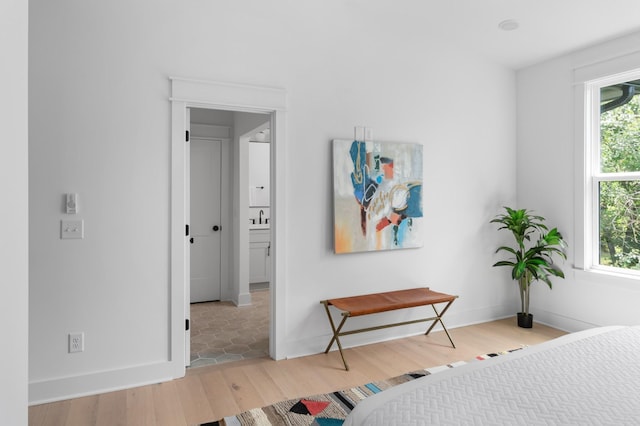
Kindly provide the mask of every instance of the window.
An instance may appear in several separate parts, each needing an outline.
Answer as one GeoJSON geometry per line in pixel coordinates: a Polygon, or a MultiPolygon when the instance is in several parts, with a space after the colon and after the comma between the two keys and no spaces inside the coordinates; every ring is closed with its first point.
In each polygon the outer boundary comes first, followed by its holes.
{"type": "Polygon", "coordinates": [[[586,231],[592,234],[587,239],[591,246],[586,248],[590,253],[590,263],[592,268],[628,273],[640,274],[640,70],[631,79],[629,73],[622,79],[611,78],[590,82],[586,86],[586,99],[589,110],[587,119],[586,140],[589,165],[585,167],[588,191],[587,198],[587,207],[591,209],[591,214],[587,216],[586,231]]]}

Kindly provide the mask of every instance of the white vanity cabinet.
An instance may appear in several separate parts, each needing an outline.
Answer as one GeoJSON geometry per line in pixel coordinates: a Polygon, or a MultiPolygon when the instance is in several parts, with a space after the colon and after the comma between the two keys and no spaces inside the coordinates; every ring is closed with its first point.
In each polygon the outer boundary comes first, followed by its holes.
{"type": "Polygon", "coordinates": [[[270,229],[252,229],[249,231],[250,237],[250,242],[249,246],[250,256],[250,272],[249,283],[256,283],[269,282],[271,273],[270,250],[270,229]]]}

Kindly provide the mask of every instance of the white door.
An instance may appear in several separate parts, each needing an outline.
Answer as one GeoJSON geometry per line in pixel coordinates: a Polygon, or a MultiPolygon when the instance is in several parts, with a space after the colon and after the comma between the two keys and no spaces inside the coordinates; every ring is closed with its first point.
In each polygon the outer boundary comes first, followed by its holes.
{"type": "Polygon", "coordinates": [[[218,140],[192,138],[190,144],[190,278],[190,303],[221,300],[221,199],[222,141],[218,140]]]}

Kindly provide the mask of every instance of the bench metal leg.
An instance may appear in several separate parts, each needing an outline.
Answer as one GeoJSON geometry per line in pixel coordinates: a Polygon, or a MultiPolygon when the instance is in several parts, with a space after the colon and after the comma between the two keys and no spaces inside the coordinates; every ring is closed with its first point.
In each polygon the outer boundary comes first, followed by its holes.
{"type": "Polygon", "coordinates": [[[433,304],[431,305],[433,309],[436,316],[434,320],[431,325],[426,332],[425,335],[427,335],[431,332],[435,325],[439,322],[443,328],[453,348],[456,347],[451,337],[442,320],[442,317],[454,301],[452,299],[443,309],[439,314],[438,312],[433,304]]]}
{"type": "Polygon", "coordinates": [[[348,371],[349,369],[348,365],[344,356],[343,349],[340,340],[339,341],[340,332],[346,321],[349,315],[343,314],[343,318],[339,325],[337,329],[336,328],[332,317],[329,309],[327,301],[322,301],[329,319],[330,324],[333,334],[332,338],[324,352],[326,354],[330,349],[335,341],[337,345],[339,350],[339,352],[346,370],[348,371]]]}

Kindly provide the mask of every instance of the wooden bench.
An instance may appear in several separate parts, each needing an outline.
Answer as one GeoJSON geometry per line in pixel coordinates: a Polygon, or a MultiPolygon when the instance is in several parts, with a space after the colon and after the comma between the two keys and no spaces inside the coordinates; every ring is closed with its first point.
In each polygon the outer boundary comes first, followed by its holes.
{"type": "Polygon", "coordinates": [[[411,289],[332,299],[320,301],[324,306],[333,332],[333,336],[325,351],[327,354],[335,341],[338,347],[345,369],[349,370],[342,348],[340,337],[353,334],[421,322],[432,321],[431,325],[424,335],[428,335],[435,325],[439,322],[442,326],[453,347],[455,348],[453,341],[442,321],[442,317],[458,296],[433,291],[428,288],[415,288],[411,289]],[[434,317],[424,318],[347,331],[341,331],[346,322],[347,318],[395,310],[423,306],[430,305],[436,313],[434,317]],[[331,305],[341,311],[342,320],[336,329],[334,322],[329,309],[331,305]],[[439,313],[434,304],[447,303],[439,313]]]}

